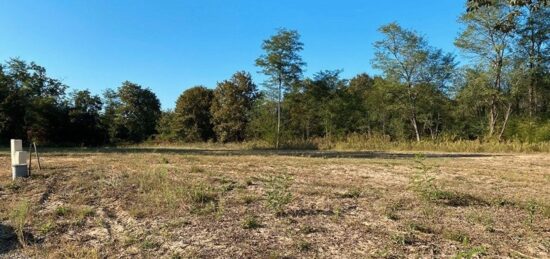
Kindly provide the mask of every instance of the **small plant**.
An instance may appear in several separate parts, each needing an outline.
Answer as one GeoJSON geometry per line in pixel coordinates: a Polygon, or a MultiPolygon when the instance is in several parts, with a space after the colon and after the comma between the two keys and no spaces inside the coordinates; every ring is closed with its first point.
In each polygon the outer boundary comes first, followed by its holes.
{"type": "Polygon", "coordinates": [[[30,205],[29,201],[25,200],[21,201],[21,203],[20,201],[14,209],[11,215],[11,221],[14,226],[17,237],[20,244],[24,247],[27,245],[24,234],[24,230],[26,223],[28,219],[30,209],[30,205]]]}
{"type": "Polygon", "coordinates": [[[292,195],[289,190],[293,180],[289,175],[280,174],[282,175],[271,176],[267,182],[267,186],[266,199],[268,207],[272,209],[277,215],[281,215],[283,212],[286,205],[290,203],[292,199],[292,195]]]}
{"type": "Polygon", "coordinates": [[[486,253],[486,248],[482,246],[474,246],[476,247],[468,248],[460,252],[456,255],[453,257],[456,259],[469,259],[474,258],[478,256],[483,255],[486,253]]]}
{"type": "Polygon", "coordinates": [[[261,225],[257,217],[252,215],[250,215],[246,217],[242,223],[243,230],[244,229],[256,229],[261,227],[261,225]]]}
{"type": "Polygon", "coordinates": [[[443,233],[443,236],[447,239],[458,242],[463,243],[461,244],[466,245],[470,244],[470,237],[465,233],[461,231],[453,230],[448,230],[443,233]]]}
{"type": "Polygon", "coordinates": [[[528,214],[527,222],[530,226],[531,225],[534,223],[536,216],[536,214],[539,208],[538,204],[533,200],[531,200],[526,204],[525,209],[528,214]]]}
{"type": "Polygon", "coordinates": [[[425,158],[422,154],[418,154],[415,156],[415,160],[417,172],[416,174],[412,175],[411,180],[412,189],[418,193],[419,193],[422,198],[429,200],[434,200],[439,190],[434,183],[435,178],[433,175],[431,167],[425,164],[425,158]]]}
{"type": "Polygon", "coordinates": [[[55,229],[55,222],[51,220],[49,220],[43,223],[39,226],[39,232],[44,235],[48,234],[49,233],[53,230],[55,229]]]}
{"type": "Polygon", "coordinates": [[[204,184],[197,184],[190,187],[187,191],[187,199],[191,204],[191,210],[192,212],[200,214],[216,212],[217,216],[221,216],[221,213],[223,213],[223,201],[221,198],[221,194],[214,188],[208,186],[204,184]]]}
{"type": "Polygon", "coordinates": [[[71,208],[70,208],[66,206],[60,206],[55,209],[55,214],[60,217],[66,216],[67,215],[71,212],[71,208]]]}

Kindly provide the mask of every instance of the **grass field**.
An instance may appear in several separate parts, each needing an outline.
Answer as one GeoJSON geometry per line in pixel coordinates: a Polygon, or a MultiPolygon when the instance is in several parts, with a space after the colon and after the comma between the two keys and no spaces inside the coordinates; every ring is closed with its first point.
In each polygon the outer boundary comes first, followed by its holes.
{"type": "Polygon", "coordinates": [[[34,171],[31,178],[11,182],[8,153],[0,154],[0,251],[0,257],[75,258],[127,257],[206,258],[217,257],[230,258],[256,257],[263,258],[350,258],[453,257],[462,258],[481,257],[550,258],[550,157],[549,153],[527,154],[461,154],[441,153],[418,156],[413,153],[297,151],[211,150],[193,150],[136,148],[131,149],[73,150],[50,150],[42,154],[42,170],[34,171]]]}

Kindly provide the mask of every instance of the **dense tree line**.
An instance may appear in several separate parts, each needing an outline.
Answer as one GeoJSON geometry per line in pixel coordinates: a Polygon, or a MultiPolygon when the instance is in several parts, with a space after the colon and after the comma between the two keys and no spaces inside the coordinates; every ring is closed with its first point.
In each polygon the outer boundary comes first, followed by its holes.
{"type": "Polygon", "coordinates": [[[417,32],[392,23],[379,27],[382,38],[374,43],[375,56],[371,61],[374,68],[382,72],[377,77],[362,73],[350,79],[341,78],[341,70],[316,72],[311,78],[303,76],[306,64],[300,56],[304,46],[297,31],[282,29],[261,44],[264,53],[254,62],[266,79],[260,92],[248,72],[240,71],[227,80],[220,81],[214,89],[199,85],[185,90],[178,99],[173,110],[161,111],[159,100],[150,89],[127,81],[116,89],[107,90],[101,97],[84,90],[66,93],[68,88],[61,81],[48,77],[43,66],[13,58],[0,66],[0,139],[4,144],[10,138],[32,139],[44,143],[57,144],[98,145],[149,140],[193,142],[202,141],[232,142],[250,140],[264,140],[276,147],[291,142],[323,138],[336,140],[355,133],[392,140],[493,140],[550,141],[550,11],[547,1],[489,1],[467,0],[467,9],[460,18],[463,28],[454,43],[469,62],[460,65],[455,56],[429,44],[428,40],[417,32]]]}

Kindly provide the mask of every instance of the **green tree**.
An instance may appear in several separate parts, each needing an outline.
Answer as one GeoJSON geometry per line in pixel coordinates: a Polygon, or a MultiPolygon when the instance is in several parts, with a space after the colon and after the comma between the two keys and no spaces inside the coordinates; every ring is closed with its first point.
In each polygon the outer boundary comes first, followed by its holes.
{"type": "Polygon", "coordinates": [[[235,141],[242,141],[245,137],[245,132],[251,116],[251,110],[258,95],[257,87],[253,82],[250,74],[246,72],[242,71],[234,74],[231,79],[220,82],[214,91],[211,109],[213,126],[218,141],[224,142],[235,141]]]}
{"type": "Polygon", "coordinates": [[[26,139],[29,137],[41,143],[63,141],[64,133],[67,129],[67,104],[64,98],[67,86],[60,81],[48,76],[44,67],[38,65],[33,62],[28,63],[19,59],[9,59],[5,65],[0,65],[0,135],[5,142],[10,138],[19,138],[26,139]]]}
{"type": "Polygon", "coordinates": [[[76,91],[72,93],[68,116],[70,121],[71,131],[69,135],[73,143],[79,143],[83,145],[97,145],[104,144],[106,140],[106,134],[100,120],[100,113],[103,104],[100,97],[95,95],[92,95],[89,90],[83,90],[81,91],[76,91]]]}
{"type": "Polygon", "coordinates": [[[525,104],[520,107],[526,107],[530,120],[540,112],[545,110],[548,103],[544,101],[550,98],[548,94],[548,84],[545,80],[549,73],[550,67],[550,18],[550,8],[538,8],[534,3],[519,9],[520,13],[518,17],[517,40],[515,43],[514,60],[515,73],[519,85],[521,97],[526,99],[525,104]]]}
{"type": "Polygon", "coordinates": [[[171,110],[166,110],[168,111],[162,111],[161,116],[157,125],[158,139],[164,141],[174,141],[178,139],[178,136],[176,130],[175,132],[176,124],[176,114],[175,112],[171,110]]]}
{"type": "Polygon", "coordinates": [[[375,42],[375,57],[373,61],[374,68],[382,70],[387,78],[405,85],[406,97],[403,103],[403,108],[407,111],[412,128],[417,141],[420,141],[420,131],[418,125],[418,104],[419,98],[425,98],[428,96],[421,96],[418,86],[425,84],[436,88],[436,90],[442,90],[450,80],[455,66],[454,57],[450,54],[445,54],[440,50],[429,46],[426,40],[415,32],[404,29],[396,23],[392,23],[383,26],[378,30],[386,37],[382,40],[375,42]]]}
{"type": "Polygon", "coordinates": [[[510,100],[510,83],[505,74],[511,63],[512,40],[514,35],[514,30],[517,22],[514,15],[511,7],[507,5],[502,1],[498,1],[492,5],[484,6],[479,8],[474,11],[464,13],[459,21],[466,26],[464,30],[455,41],[455,45],[482,68],[492,79],[492,83],[480,90],[485,91],[488,99],[482,102],[487,103],[488,117],[487,127],[488,131],[487,136],[490,138],[494,136],[497,129],[498,118],[502,116],[502,124],[500,133],[497,138],[500,140],[505,130],[512,107],[510,100]]]}
{"type": "Polygon", "coordinates": [[[261,48],[266,52],[256,60],[256,65],[262,68],[262,73],[268,77],[264,84],[271,92],[277,101],[277,127],[276,148],[279,148],[279,139],[281,128],[281,106],[283,95],[287,90],[298,82],[301,78],[305,64],[302,60],[300,53],[303,49],[303,44],[300,40],[300,36],[297,31],[284,29],[279,29],[277,34],[264,41],[261,48]]]}
{"type": "Polygon", "coordinates": [[[110,134],[113,141],[129,141],[138,142],[146,139],[156,133],[156,126],[161,114],[159,101],[155,94],[148,88],[144,88],[137,84],[125,80],[116,92],[108,90],[105,94],[106,99],[105,122],[110,124],[110,134]]]}
{"type": "Polygon", "coordinates": [[[179,139],[189,142],[202,141],[206,141],[215,137],[213,130],[212,119],[210,108],[212,104],[213,91],[203,86],[197,86],[186,90],[181,94],[176,103],[175,114],[175,131],[179,139]]]}

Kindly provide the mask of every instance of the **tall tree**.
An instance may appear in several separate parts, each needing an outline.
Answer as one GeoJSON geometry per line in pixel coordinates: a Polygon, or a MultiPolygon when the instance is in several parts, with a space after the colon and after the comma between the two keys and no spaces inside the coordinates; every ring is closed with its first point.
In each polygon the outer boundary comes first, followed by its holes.
{"type": "Polygon", "coordinates": [[[492,84],[485,89],[489,93],[488,108],[488,138],[494,137],[496,131],[498,121],[500,114],[504,114],[500,133],[497,138],[500,139],[506,127],[512,107],[509,99],[510,87],[509,83],[504,80],[506,75],[504,73],[510,64],[513,37],[516,24],[516,18],[511,7],[500,0],[494,4],[480,7],[474,11],[464,13],[460,19],[460,22],[465,25],[465,29],[455,41],[455,45],[468,55],[475,62],[485,68],[492,78],[492,84]]]}
{"type": "Polygon", "coordinates": [[[122,86],[118,88],[116,93],[111,91],[106,93],[107,100],[106,115],[114,115],[110,127],[110,131],[115,140],[131,141],[138,142],[146,139],[156,133],[156,126],[161,114],[160,107],[160,102],[154,93],[148,88],[144,88],[137,84],[128,81],[124,81],[122,86]]]}
{"type": "Polygon", "coordinates": [[[70,122],[71,128],[70,136],[73,143],[79,143],[83,145],[97,145],[104,144],[106,140],[106,135],[100,121],[100,113],[103,104],[99,96],[92,95],[89,90],[74,91],[71,96],[71,101],[68,114],[70,122]]]}
{"type": "Polygon", "coordinates": [[[520,80],[525,83],[527,99],[527,111],[530,118],[537,114],[537,112],[543,108],[545,96],[544,85],[545,87],[544,77],[549,74],[550,66],[550,19],[546,18],[550,16],[550,8],[538,8],[535,0],[534,2],[519,9],[520,11],[517,33],[517,39],[515,53],[516,69],[521,72],[519,76],[520,80]]]}
{"type": "Polygon", "coordinates": [[[251,110],[258,95],[257,86],[253,83],[250,73],[241,71],[234,74],[231,79],[220,82],[214,91],[211,109],[213,126],[218,141],[224,142],[233,141],[243,141],[245,136],[245,131],[250,120],[251,110]]]}
{"type": "Polygon", "coordinates": [[[279,148],[279,142],[281,123],[281,103],[284,92],[297,83],[301,78],[305,64],[302,60],[300,53],[303,49],[303,44],[300,40],[300,35],[296,30],[280,29],[277,34],[264,41],[261,48],[266,52],[256,60],[256,65],[262,68],[262,73],[269,77],[265,82],[265,86],[273,92],[275,92],[277,103],[277,127],[276,148],[279,148]]]}
{"type": "Polygon", "coordinates": [[[19,59],[10,59],[5,66],[0,66],[0,135],[3,139],[16,138],[21,138],[25,139],[29,137],[42,143],[63,141],[61,131],[66,130],[67,114],[67,104],[64,98],[67,86],[60,81],[48,76],[44,67],[40,66],[33,62],[28,63],[19,59]]]}
{"type": "Polygon", "coordinates": [[[425,39],[413,31],[404,29],[396,23],[391,23],[383,26],[378,30],[386,37],[382,40],[375,42],[375,57],[373,61],[374,68],[382,70],[387,77],[401,83],[406,87],[407,97],[404,103],[409,116],[416,140],[420,142],[420,132],[418,126],[417,109],[418,97],[423,98],[419,94],[418,85],[425,84],[435,87],[439,90],[444,88],[450,79],[455,66],[454,57],[450,54],[444,54],[441,50],[430,47],[425,39]]]}
{"type": "Polygon", "coordinates": [[[210,108],[212,104],[213,91],[203,86],[198,86],[185,90],[177,99],[175,111],[175,121],[176,133],[180,139],[189,142],[202,141],[206,141],[215,137],[213,130],[212,120],[212,116],[210,112],[210,108]]]}

